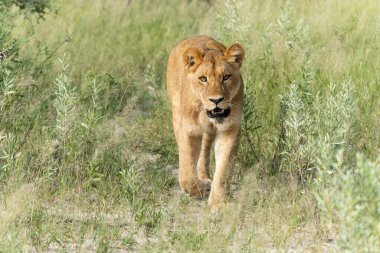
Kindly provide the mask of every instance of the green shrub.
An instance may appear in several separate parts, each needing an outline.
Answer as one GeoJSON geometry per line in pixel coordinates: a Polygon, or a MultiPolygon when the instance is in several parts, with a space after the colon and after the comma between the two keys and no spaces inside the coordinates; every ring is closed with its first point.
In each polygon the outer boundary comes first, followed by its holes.
{"type": "Polygon", "coordinates": [[[14,72],[23,66],[23,65],[19,58],[20,43],[25,39],[23,38],[14,38],[11,33],[14,26],[14,20],[22,13],[28,15],[29,13],[36,14],[41,18],[46,14],[46,10],[53,7],[50,0],[5,0],[0,2],[0,83],[3,81],[3,77],[6,70],[10,70],[14,72]],[[20,10],[15,14],[10,10],[15,4],[20,10]]]}
{"type": "Polygon", "coordinates": [[[350,150],[354,136],[353,128],[356,121],[356,104],[354,86],[350,81],[343,82],[338,88],[336,84],[330,84],[325,91],[321,91],[316,84],[316,70],[311,58],[310,41],[307,25],[303,22],[295,24],[290,14],[291,8],[289,0],[278,19],[278,30],[284,40],[290,53],[289,58],[298,57],[303,63],[297,66],[298,77],[290,83],[286,92],[281,97],[279,113],[279,136],[272,171],[284,171],[293,180],[301,181],[305,188],[307,183],[318,170],[325,170],[329,167],[338,151],[343,146],[350,150]]]}
{"type": "Polygon", "coordinates": [[[337,91],[336,86],[330,85],[325,96],[320,95],[317,93],[313,95],[303,90],[301,86],[294,83],[290,86],[289,91],[282,99],[282,110],[283,114],[280,141],[280,152],[281,160],[279,169],[288,173],[291,178],[298,178],[304,183],[310,179],[310,176],[314,176],[318,170],[328,170],[338,150],[343,147],[352,150],[350,147],[354,134],[353,127],[355,123],[356,103],[354,97],[353,86],[350,82],[342,83],[342,89],[337,91]],[[311,95],[315,100],[311,102],[311,95]]]}
{"type": "Polygon", "coordinates": [[[328,171],[320,171],[320,177],[324,179],[324,183],[317,181],[317,184],[320,190],[316,196],[322,212],[323,221],[328,228],[330,233],[330,237],[334,240],[342,251],[349,252],[377,252],[380,247],[380,166],[380,159],[374,162],[365,159],[363,155],[357,155],[356,160],[356,165],[352,167],[343,165],[343,151],[337,157],[337,162],[331,167],[335,172],[328,171]],[[325,185],[327,180],[328,186],[325,185]]]}

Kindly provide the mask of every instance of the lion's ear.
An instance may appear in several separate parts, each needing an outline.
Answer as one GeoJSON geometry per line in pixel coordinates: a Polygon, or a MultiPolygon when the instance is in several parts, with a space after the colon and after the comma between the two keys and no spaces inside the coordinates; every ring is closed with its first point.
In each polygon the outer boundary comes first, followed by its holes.
{"type": "Polygon", "coordinates": [[[239,44],[234,44],[229,47],[226,50],[224,54],[228,62],[233,64],[237,66],[236,67],[240,68],[242,64],[244,57],[244,48],[239,44]]]}
{"type": "Polygon", "coordinates": [[[201,62],[203,57],[201,53],[198,49],[194,48],[190,48],[186,50],[183,56],[183,60],[186,67],[189,71],[195,71],[201,62]]]}

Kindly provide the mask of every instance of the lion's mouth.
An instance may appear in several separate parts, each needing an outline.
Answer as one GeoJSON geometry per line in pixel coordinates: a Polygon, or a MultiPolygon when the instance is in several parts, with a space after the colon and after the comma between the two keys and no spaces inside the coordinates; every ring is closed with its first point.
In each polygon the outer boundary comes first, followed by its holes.
{"type": "Polygon", "coordinates": [[[207,114],[208,117],[214,119],[214,118],[218,119],[222,119],[228,117],[230,113],[230,108],[224,109],[223,109],[216,107],[215,109],[211,110],[206,110],[207,114]]]}

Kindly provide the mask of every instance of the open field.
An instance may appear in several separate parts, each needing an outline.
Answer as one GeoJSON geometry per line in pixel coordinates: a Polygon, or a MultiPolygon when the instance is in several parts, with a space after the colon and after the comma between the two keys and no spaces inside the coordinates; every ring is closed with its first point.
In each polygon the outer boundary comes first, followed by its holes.
{"type": "Polygon", "coordinates": [[[369,0],[294,1],[202,0],[102,0],[34,1],[8,0],[0,2],[0,252],[124,252],[128,251],[161,252],[376,252],[380,249],[380,10],[380,2],[369,0]],[[232,179],[230,202],[216,214],[210,212],[206,199],[199,200],[181,193],[178,183],[178,154],[171,123],[171,111],[165,92],[165,68],[169,51],[182,39],[197,34],[209,34],[226,45],[241,43],[247,52],[242,71],[246,88],[240,147],[232,179]]]}

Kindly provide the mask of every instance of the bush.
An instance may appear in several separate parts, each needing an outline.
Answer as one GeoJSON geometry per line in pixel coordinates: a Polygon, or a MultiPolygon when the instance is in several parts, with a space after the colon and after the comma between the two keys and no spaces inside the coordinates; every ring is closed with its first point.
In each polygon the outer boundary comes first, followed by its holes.
{"type": "Polygon", "coordinates": [[[330,236],[334,239],[341,250],[351,252],[377,252],[380,247],[380,158],[375,162],[369,161],[362,155],[357,155],[355,167],[348,167],[343,165],[343,151],[337,157],[337,162],[331,167],[335,172],[332,174],[327,171],[320,171],[320,178],[324,180],[324,184],[328,181],[328,187],[324,187],[321,180],[317,180],[317,185],[320,190],[316,196],[320,207],[322,211],[322,218],[332,234],[330,236]]]}
{"type": "Polygon", "coordinates": [[[17,94],[19,79],[25,63],[19,58],[20,44],[23,38],[13,38],[12,31],[14,27],[14,22],[18,15],[31,13],[35,13],[41,18],[45,13],[46,9],[51,8],[50,0],[41,0],[37,1],[25,0],[6,0],[0,2],[0,110],[2,113],[0,117],[0,183],[7,178],[12,172],[15,166],[15,162],[16,158],[20,153],[20,138],[14,133],[15,129],[9,126],[8,122],[12,121],[9,116],[13,114],[17,106],[12,106],[13,98],[22,94],[17,94]],[[15,5],[19,7],[19,11],[15,13],[10,10],[15,5]]]}
{"type": "Polygon", "coordinates": [[[293,180],[301,181],[305,188],[307,183],[314,176],[318,170],[327,170],[332,162],[339,149],[343,147],[352,150],[351,146],[354,135],[353,127],[356,121],[356,105],[354,85],[349,81],[344,81],[341,85],[332,84],[324,91],[317,86],[315,74],[317,71],[310,56],[311,52],[307,24],[302,20],[296,25],[290,14],[292,5],[288,1],[278,20],[278,30],[289,52],[285,57],[296,63],[297,71],[296,79],[289,84],[284,95],[280,95],[279,124],[279,132],[276,153],[274,159],[272,171],[283,171],[293,180]],[[297,67],[297,61],[301,63],[297,67]]]}
{"type": "Polygon", "coordinates": [[[326,95],[322,96],[318,94],[312,95],[301,86],[294,83],[290,85],[288,93],[282,97],[282,115],[280,142],[280,154],[281,160],[279,169],[288,173],[291,178],[295,177],[299,179],[304,183],[317,173],[318,170],[329,170],[334,157],[339,149],[343,147],[352,150],[350,147],[354,134],[353,129],[355,122],[356,103],[354,97],[353,86],[350,82],[342,83],[342,89],[337,91],[336,85],[330,85],[326,95]],[[315,100],[311,102],[311,95],[315,100]]]}

